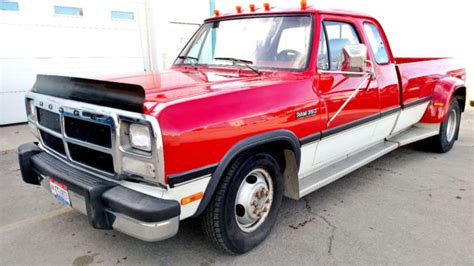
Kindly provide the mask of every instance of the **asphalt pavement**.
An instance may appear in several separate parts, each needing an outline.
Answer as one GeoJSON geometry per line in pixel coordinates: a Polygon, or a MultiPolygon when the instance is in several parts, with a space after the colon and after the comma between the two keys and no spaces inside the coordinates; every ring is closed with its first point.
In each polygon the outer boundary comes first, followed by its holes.
{"type": "Polygon", "coordinates": [[[251,252],[240,256],[230,256],[214,247],[201,232],[199,220],[188,220],[183,222],[176,237],[158,243],[146,243],[114,231],[97,230],[90,227],[85,216],[64,207],[42,188],[25,184],[21,180],[15,147],[21,143],[34,140],[25,125],[0,127],[0,265],[20,264],[25,265],[51,264],[74,265],[100,264],[107,265],[126,265],[149,264],[172,265],[254,264],[291,265],[301,264],[314,265],[353,264],[361,265],[386,264],[449,264],[474,265],[474,111],[464,112],[460,137],[453,150],[445,155],[421,151],[412,145],[399,149],[298,201],[284,199],[276,227],[266,241],[251,252]]]}

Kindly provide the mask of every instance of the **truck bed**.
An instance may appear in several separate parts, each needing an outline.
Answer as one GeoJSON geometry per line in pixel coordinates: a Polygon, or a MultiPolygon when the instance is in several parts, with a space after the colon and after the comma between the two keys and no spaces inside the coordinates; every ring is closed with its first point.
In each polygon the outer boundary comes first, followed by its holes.
{"type": "Polygon", "coordinates": [[[465,77],[465,70],[455,59],[447,58],[395,58],[397,72],[399,79],[402,106],[426,97],[431,95],[438,81],[447,77],[456,77],[462,79],[465,77]]]}

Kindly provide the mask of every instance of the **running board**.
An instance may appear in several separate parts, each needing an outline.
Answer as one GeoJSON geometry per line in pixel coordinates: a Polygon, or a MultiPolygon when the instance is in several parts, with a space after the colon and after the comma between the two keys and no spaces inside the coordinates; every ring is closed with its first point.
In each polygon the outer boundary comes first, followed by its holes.
{"type": "Polygon", "coordinates": [[[342,177],[394,150],[400,146],[396,143],[384,141],[360,152],[350,155],[346,158],[334,164],[324,168],[305,177],[299,181],[300,185],[299,198],[301,198],[328,184],[333,182],[342,177]]]}
{"type": "Polygon", "coordinates": [[[427,128],[415,127],[411,127],[411,128],[392,137],[388,137],[387,141],[398,143],[401,147],[402,146],[424,139],[434,136],[439,134],[439,128],[427,128]]]}
{"type": "Polygon", "coordinates": [[[344,159],[317,171],[304,177],[299,180],[299,191],[298,195],[292,195],[290,198],[299,199],[319,189],[360,168],[377,159],[401,146],[434,136],[439,133],[439,127],[433,127],[425,128],[416,125],[386,140],[360,152],[349,154],[344,159]]]}

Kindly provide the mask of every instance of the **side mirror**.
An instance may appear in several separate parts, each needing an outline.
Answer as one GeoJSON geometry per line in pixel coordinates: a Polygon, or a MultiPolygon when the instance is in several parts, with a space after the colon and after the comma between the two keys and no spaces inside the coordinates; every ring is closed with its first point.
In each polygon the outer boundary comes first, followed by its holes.
{"type": "Polygon", "coordinates": [[[367,47],[363,44],[351,44],[343,47],[343,60],[341,70],[319,70],[318,73],[337,74],[342,74],[352,76],[358,76],[369,75],[371,78],[376,79],[374,67],[373,62],[367,59],[367,47]]]}
{"type": "Polygon", "coordinates": [[[351,45],[346,45],[343,49],[344,62],[343,63],[343,70],[346,71],[356,72],[360,72],[367,73],[367,47],[363,44],[353,44],[351,45]]]}

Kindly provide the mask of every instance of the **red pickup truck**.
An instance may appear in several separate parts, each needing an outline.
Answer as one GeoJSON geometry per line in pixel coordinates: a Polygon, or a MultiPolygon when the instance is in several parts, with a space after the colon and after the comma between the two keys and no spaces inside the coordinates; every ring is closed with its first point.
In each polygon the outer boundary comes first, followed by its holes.
{"type": "Polygon", "coordinates": [[[382,28],[377,20],[367,15],[337,10],[319,10],[305,5],[294,9],[273,9],[266,5],[261,9],[237,9],[235,13],[215,16],[206,20],[182,51],[169,71],[131,75],[102,80],[40,75],[25,99],[29,124],[39,143],[28,143],[19,147],[19,158],[23,180],[27,183],[45,186],[60,202],[85,214],[93,228],[114,229],[146,241],[158,241],[177,234],[180,221],[190,217],[201,217],[204,229],[210,239],[227,252],[239,254],[249,251],[265,239],[275,223],[283,196],[297,200],[403,145],[420,141],[422,147],[440,152],[448,152],[458,138],[459,126],[466,99],[465,70],[450,58],[395,58],[382,28]]]}

